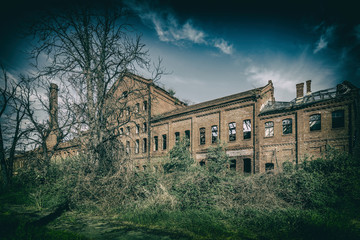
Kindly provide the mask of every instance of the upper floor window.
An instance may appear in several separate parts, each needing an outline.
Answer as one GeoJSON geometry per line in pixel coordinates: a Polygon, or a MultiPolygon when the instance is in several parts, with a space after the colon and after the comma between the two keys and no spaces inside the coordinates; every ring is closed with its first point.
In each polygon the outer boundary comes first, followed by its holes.
{"type": "Polygon", "coordinates": [[[128,96],[128,91],[124,91],[122,94],[123,98],[127,98],[128,96]]]}
{"type": "Polygon", "coordinates": [[[135,127],[136,133],[137,134],[139,134],[140,128],[140,127],[137,123],[135,127]]]}
{"type": "Polygon", "coordinates": [[[146,153],[147,151],[147,138],[143,138],[143,153],[146,153]]]}
{"type": "Polygon", "coordinates": [[[130,142],[128,141],[126,141],[126,154],[130,154],[130,142]]]}
{"type": "Polygon", "coordinates": [[[285,119],[282,121],[283,133],[284,134],[291,134],[292,132],[292,119],[288,118],[290,119],[285,119]]]}
{"type": "Polygon", "coordinates": [[[121,109],[120,112],[120,117],[123,117],[123,109],[121,109]]]}
{"type": "Polygon", "coordinates": [[[236,124],[235,122],[231,122],[230,124],[229,122],[229,141],[235,141],[236,139],[236,124]]]}
{"type": "Polygon", "coordinates": [[[140,108],[140,104],[138,103],[136,103],[135,108],[135,112],[138,113],[140,108]]]}
{"type": "Polygon", "coordinates": [[[250,139],[251,137],[251,120],[249,119],[245,120],[243,122],[243,129],[244,139],[250,139]]]}
{"type": "Polygon", "coordinates": [[[126,110],[126,115],[130,115],[130,107],[127,107],[126,110]]]}
{"type": "Polygon", "coordinates": [[[145,101],[143,103],[143,109],[145,112],[148,108],[148,103],[149,102],[145,101]]]}
{"type": "Polygon", "coordinates": [[[321,130],[321,115],[319,114],[315,114],[310,116],[309,124],[310,128],[310,131],[321,130]]]}
{"type": "Polygon", "coordinates": [[[270,121],[271,122],[266,122],[265,125],[265,137],[270,137],[274,136],[274,122],[270,121]]]}
{"type": "Polygon", "coordinates": [[[186,143],[189,147],[190,143],[190,130],[186,130],[185,133],[185,137],[187,142],[186,143]]]}
{"type": "Polygon", "coordinates": [[[138,154],[139,152],[139,142],[138,138],[135,142],[135,153],[138,154]]]}
{"type": "Polygon", "coordinates": [[[130,133],[130,127],[128,127],[130,126],[126,127],[126,135],[129,135],[130,133]]]}
{"type": "Polygon", "coordinates": [[[144,121],[143,126],[143,132],[146,133],[147,131],[147,125],[144,121]]]}
{"type": "Polygon", "coordinates": [[[175,132],[175,142],[178,142],[180,139],[180,132],[175,132]]]}
{"type": "Polygon", "coordinates": [[[158,136],[154,136],[154,151],[158,151],[158,136]]]}
{"type": "Polygon", "coordinates": [[[167,148],[167,136],[165,133],[163,136],[162,134],[162,139],[163,143],[162,141],[163,145],[163,150],[166,150],[167,148]]]}
{"type": "Polygon", "coordinates": [[[123,135],[124,131],[123,132],[123,128],[120,128],[119,134],[122,135],[123,135]]]}
{"type": "Polygon", "coordinates": [[[200,145],[204,145],[205,143],[205,139],[206,141],[205,136],[205,128],[201,128],[199,129],[200,135],[200,145]]]}
{"type": "Polygon", "coordinates": [[[339,128],[344,127],[344,110],[339,110],[332,112],[332,128],[339,128]]]}
{"type": "Polygon", "coordinates": [[[218,127],[219,126],[215,125],[211,127],[212,131],[212,143],[216,143],[218,139],[218,127]]]}

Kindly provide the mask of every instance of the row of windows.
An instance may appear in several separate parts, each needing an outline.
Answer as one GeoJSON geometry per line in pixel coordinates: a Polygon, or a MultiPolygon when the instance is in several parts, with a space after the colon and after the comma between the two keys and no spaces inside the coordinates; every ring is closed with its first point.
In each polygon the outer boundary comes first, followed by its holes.
{"type": "MultiPolygon", "coordinates": [[[[141,140],[137,139],[135,141],[135,149],[134,147],[135,154],[141,153],[140,152],[140,141],[141,140]]],[[[147,138],[143,138],[142,141],[142,152],[145,153],[147,152],[147,138]]],[[[130,154],[131,152],[130,141],[126,141],[126,145],[125,152],[126,154],[130,154]]]]}
{"type": "MultiPolygon", "coordinates": [[[[131,130],[130,126],[127,126],[125,129],[125,133],[126,135],[130,135],[131,134],[131,130]]],[[[145,133],[147,132],[147,123],[144,122],[142,126],[142,130],[144,134],[145,133]]],[[[135,133],[138,134],[140,133],[140,125],[136,124],[135,127],[135,133]]],[[[119,134],[122,135],[124,134],[124,128],[120,128],[119,130],[119,134]]]]}
{"type": "MultiPolygon", "coordinates": [[[[332,112],[332,128],[334,129],[344,127],[344,110],[338,110],[332,112]]],[[[321,114],[314,114],[310,116],[309,121],[309,130],[312,131],[321,130],[321,114]]],[[[282,130],[283,134],[291,134],[292,132],[292,119],[288,118],[290,119],[284,119],[282,122],[282,130]]],[[[265,123],[265,137],[270,137],[274,136],[274,121],[270,121],[265,123]]]]}

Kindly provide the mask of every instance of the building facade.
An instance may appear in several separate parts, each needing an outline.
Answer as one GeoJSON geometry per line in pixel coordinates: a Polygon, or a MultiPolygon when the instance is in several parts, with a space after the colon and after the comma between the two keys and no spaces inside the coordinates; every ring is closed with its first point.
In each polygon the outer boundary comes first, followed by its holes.
{"type": "MultiPolygon", "coordinates": [[[[334,88],[315,92],[311,92],[311,81],[306,81],[306,91],[304,95],[304,83],[296,84],[297,96],[292,102],[281,102],[275,101],[273,84],[271,80],[265,86],[236,94],[197,104],[188,106],[149,80],[129,73],[123,80],[116,83],[109,92],[111,99],[119,99],[119,96],[125,96],[126,105],[115,116],[126,119],[123,124],[119,124],[116,130],[125,153],[139,169],[144,169],[151,161],[152,165],[160,164],[161,160],[175,145],[181,139],[186,137],[189,141],[189,149],[198,164],[205,165],[208,148],[219,143],[225,143],[227,154],[230,158],[229,168],[242,173],[256,173],[280,168],[284,162],[289,161],[298,163],[307,158],[318,158],[329,146],[351,153],[356,146],[359,133],[359,98],[358,89],[350,83],[345,81],[334,88]],[[141,96],[134,94],[129,90],[129,86],[134,86],[130,89],[140,89],[141,96]]],[[[63,143],[58,146],[58,154],[62,156],[71,155],[81,150],[77,144],[63,143]]]]}

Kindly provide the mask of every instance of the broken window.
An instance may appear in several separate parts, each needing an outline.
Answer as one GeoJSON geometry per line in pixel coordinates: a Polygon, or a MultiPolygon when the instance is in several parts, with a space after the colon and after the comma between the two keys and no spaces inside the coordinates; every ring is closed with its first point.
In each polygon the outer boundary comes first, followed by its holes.
{"type": "Polygon", "coordinates": [[[162,136],[163,146],[163,150],[166,150],[167,148],[167,135],[165,134],[163,135],[162,136]]]}
{"type": "Polygon", "coordinates": [[[245,120],[243,122],[243,131],[244,139],[250,139],[251,137],[251,120],[249,119],[245,120]]]}
{"type": "Polygon", "coordinates": [[[147,138],[143,138],[143,153],[146,153],[147,151],[147,138]]]}
{"type": "Polygon", "coordinates": [[[136,133],[137,134],[139,134],[140,128],[140,127],[137,123],[136,125],[136,129],[135,127],[136,133]]]}
{"type": "Polygon", "coordinates": [[[274,163],[266,163],[265,166],[265,171],[269,171],[274,169],[274,163]]]}
{"type": "Polygon", "coordinates": [[[229,165],[230,169],[231,170],[236,171],[236,159],[232,159],[231,161],[230,159],[230,167],[229,165]]]}
{"type": "Polygon", "coordinates": [[[126,135],[130,135],[130,127],[128,127],[130,126],[126,127],[126,135]]]}
{"type": "Polygon", "coordinates": [[[158,151],[158,136],[154,136],[154,151],[158,151]]]}
{"type": "Polygon", "coordinates": [[[283,134],[291,134],[292,132],[292,119],[284,119],[282,122],[283,130],[283,134]]]}
{"type": "Polygon", "coordinates": [[[189,146],[190,144],[190,130],[186,130],[185,133],[186,145],[189,146]]]}
{"type": "Polygon", "coordinates": [[[270,137],[274,136],[274,122],[270,121],[271,122],[266,122],[265,125],[265,137],[270,137]]]}
{"type": "Polygon", "coordinates": [[[211,127],[212,131],[212,143],[217,143],[218,137],[218,127],[219,126],[215,125],[211,127]]]}
{"type": "Polygon", "coordinates": [[[200,145],[204,145],[205,143],[205,128],[200,128],[199,132],[200,130],[200,145]]]}
{"type": "Polygon", "coordinates": [[[128,91],[124,91],[122,94],[123,98],[127,98],[128,96],[128,91]]]}
{"type": "Polygon", "coordinates": [[[178,142],[180,139],[180,132],[175,132],[175,142],[178,142]]]}
{"type": "Polygon", "coordinates": [[[136,103],[135,108],[135,112],[138,113],[140,108],[140,104],[138,103],[136,103]]]}
{"type": "Polygon", "coordinates": [[[344,110],[339,110],[332,112],[332,128],[339,128],[344,127],[344,110]]]}
{"type": "Polygon", "coordinates": [[[147,111],[148,107],[146,106],[148,105],[147,101],[144,101],[143,104],[143,110],[146,111],[147,111]]]}
{"type": "Polygon", "coordinates": [[[251,159],[247,158],[245,159],[243,159],[244,166],[243,170],[244,168],[244,173],[251,173],[251,159]]]}
{"type": "Polygon", "coordinates": [[[146,133],[147,131],[147,125],[144,121],[143,126],[143,132],[146,133]]]}
{"type": "Polygon", "coordinates": [[[138,154],[139,152],[139,142],[138,138],[135,142],[135,153],[138,154]]]}
{"type": "Polygon", "coordinates": [[[128,141],[126,141],[126,154],[130,154],[130,142],[128,141]]]}
{"type": "Polygon", "coordinates": [[[315,114],[310,116],[309,124],[310,128],[310,131],[321,130],[321,115],[319,114],[315,114]]]}
{"type": "Polygon", "coordinates": [[[122,135],[123,135],[124,132],[123,128],[120,128],[119,134],[122,135]]]}
{"type": "Polygon", "coordinates": [[[236,139],[236,124],[235,122],[231,122],[230,124],[229,122],[229,141],[235,141],[236,139]]]}
{"type": "Polygon", "coordinates": [[[200,166],[205,166],[205,164],[206,164],[204,160],[203,160],[199,162],[200,166]]]}

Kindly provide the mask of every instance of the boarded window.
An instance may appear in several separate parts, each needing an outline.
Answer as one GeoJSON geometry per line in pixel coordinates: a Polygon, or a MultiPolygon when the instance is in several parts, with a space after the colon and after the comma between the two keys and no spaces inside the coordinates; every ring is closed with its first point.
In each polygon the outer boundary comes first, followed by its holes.
{"type": "Polygon", "coordinates": [[[158,151],[158,136],[154,136],[154,151],[158,151]]]}
{"type": "Polygon", "coordinates": [[[163,135],[162,136],[163,150],[166,150],[167,148],[167,135],[165,134],[163,135]]]}
{"type": "Polygon", "coordinates": [[[310,116],[309,124],[310,128],[310,131],[321,130],[321,115],[319,114],[315,114],[310,116]]]}
{"type": "Polygon", "coordinates": [[[251,159],[247,158],[245,159],[243,159],[244,168],[242,169],[244,169],[244,173],[251,173],[251,159]]]}
{"type": "Polygon", "coordinates": [[[332,112],[332,128],[339,128],[344,127],[344,110],[339,110],[332,112]]]}
{"type": "Polygon", "coordinates": [[[265,166],[265,171],[269,171],[274,169],[274,163],[266,163],[265,166]]]}
{"type": "Polygon", "coordinates": [[[231,122],[230,124],[229,122],[229,141],[235,141],[236,139],[236,124],[235,122],[231,122]]]}
{"type": "Polygon", "coordinates": [[[175,142],[178,142],[180,139],[180,132],[175,132],[175,142]]]}
{"type": "Polygon", "coordinates": [[[143,138],[143,152],[146,153],[147,151],[147,138],[143,138]]]}
{"type": "Polygon", "coordinates": [[[206,141],[205,134],[205,128],[201,128],[199,129],[200,135],[200,145],[204,145],[206,141]]]}
{"type": "Polygon", "coordinates": [[[251,137],[251,120],[249,119],[245,120],[243,122],[243,129],[244,139],[250,139],[251,137]]]}
{"type": "Polygon", "coordinates": [[[138,138],[135,142],[135,153],[138,154],[139,152],[139,142],[138,138]]]}
{"type": "Polygon", "coordinates": [[[229,165],[230,169],[230,170],[235,171],[236,171],[236,159],[232,159],[231,161],[230,159],[230,167],[229,165]]]}
{"type": "Polygon", "coordinates": [[[282,122],[283,130],[283,134],[291,134],[292,132],[292,119],[284,119],[282,122]]]}
{"type": "Polygon", "coordinates": [[[266,122],[265,125],[265,137],[270,137],[274,136],[274,122],[270,121],[271,122],[266,122]]]}
{"type": "Polygon", "coordinates": [[[212,131],[212,143],[217,143],[218,139],[218,127],[219,126],[215,125],[211,127],[212,131]]]}

